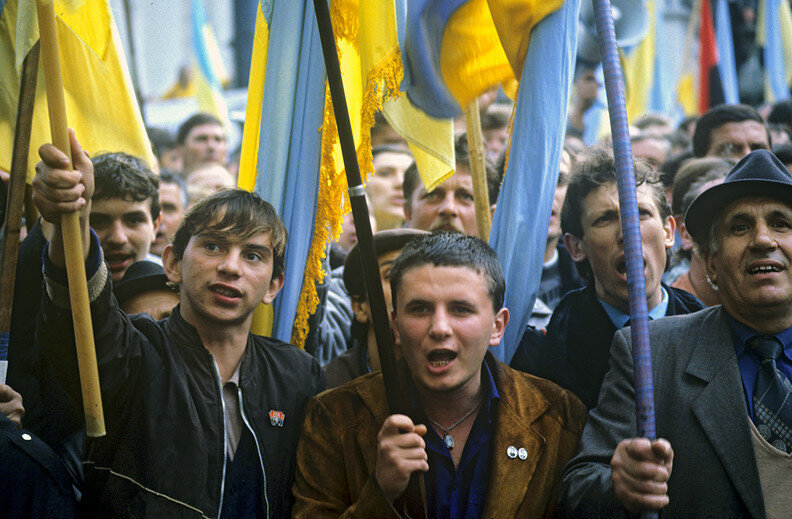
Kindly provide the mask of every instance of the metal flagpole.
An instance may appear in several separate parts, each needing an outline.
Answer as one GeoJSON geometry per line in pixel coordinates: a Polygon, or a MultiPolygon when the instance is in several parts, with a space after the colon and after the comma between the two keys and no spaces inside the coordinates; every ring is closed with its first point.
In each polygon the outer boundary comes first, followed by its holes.
{"type": "MultiPolygon", "coordinates": [[[[615,160],[627,275],[634,371],[637,427],[637,435],[652,440],[656,439],[651,356],[648,328],[648,316],[642,248],[633,161],[625,103],[623,78],[618,55],[610,0],[593,0],[597,30],[602,57],[615,160]]],[[[642,518],[658,518],[657,512],[643,512],[642,518]]]]}

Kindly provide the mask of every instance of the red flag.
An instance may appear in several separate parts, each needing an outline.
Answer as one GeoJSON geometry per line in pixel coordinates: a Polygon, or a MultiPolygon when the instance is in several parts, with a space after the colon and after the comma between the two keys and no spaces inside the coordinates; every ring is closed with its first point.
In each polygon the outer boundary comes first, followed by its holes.
{"type": "Polygon", "coordinates": [[[699,36],[699,111],[702,115],[712,106],[718,104],[713,97],[722,99],[723,95],[713,92],[713,88],[720,88],[720,83],[717,69],[719,58],[712,14],[709,0],[701,0],[701,14],[699,36]]]}

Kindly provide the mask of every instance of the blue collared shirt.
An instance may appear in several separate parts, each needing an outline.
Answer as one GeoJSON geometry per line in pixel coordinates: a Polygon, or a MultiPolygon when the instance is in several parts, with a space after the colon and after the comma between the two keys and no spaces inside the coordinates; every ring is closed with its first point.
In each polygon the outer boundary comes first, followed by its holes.
{"type": "MultiPolygon", "coordinates": [[[[483,361],[481,379],[484,395],[484,399],[465,445],[459,466],[455,469],[451,454],[444,442],[427,421],[426,448],[428,456],[429,470],[425,477],[428,518],[477,518],[481,516],[489,485],[495,412],[499,395],[487,363],[483,361]]],[[[421,408],[414,389],[411,385],[411,400],[418,417],[425,418],[425,414],[421,408]]]]}
{"type": "MultiPolygon", "coordinates": [[[[616,327],[618,329],[624,328],[630,319],[630,315],[607,303],[598,298],[597,299],[602,305],[612,322],[616,327]]],[[[669,296],[665,288],[661,285],[662,298],[660,303],[650,310],[648,313],[650,320],[655,320],[666,316],[666,314],[669,302],[669,296]]]]}
{"type": "MultiPolygon", "coordinates": [[[[745,347],[748,339],[761,335],[749,327],[728,316],[729,322],[734,333],[734,344],[749,415],[753,420],[753,393],[761,360],[749,349],[745,347]]],[[[783,344],[783,353],[777,362],[777,366],[788,379],[792,380],[792,326],[774,336],[783,344]]]]}

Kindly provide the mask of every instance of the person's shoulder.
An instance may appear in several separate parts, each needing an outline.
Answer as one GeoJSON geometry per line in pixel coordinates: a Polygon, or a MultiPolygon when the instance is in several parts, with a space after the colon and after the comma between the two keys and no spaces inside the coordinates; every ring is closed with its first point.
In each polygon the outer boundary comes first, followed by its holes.
{"type": "Polygon", "coordinates": [[[694,309],[687,313],[682,313],[674,315],[668,315],[662,319],[652,320],[649,323],[650,331],[659,331],[669,329],[674,329],[678,330],[686,328],[691,328],[698,329],[704,321],[716,318],[720,315],[721,309],[720,305],[712,307],[704,307],[700,309],[694,309]]]}
{"type": "Polygon", "coordinates": [[[692,313],[707,307],[697,298],[697,297],[683,289],[670,286],[665,286],[666,290],[675,297],[676,301],[675,310],[675,315],[692,313]]]}
{"type": "Polygon", "coordinates": [[[529,415],[544,406],[544,413],[550,416],[563,427],[576,434],[581,434],[587,414],[586,408],[579,398],[569,391],[548,380],[516,370],[496,361],[501,399],[508,399],[509,405],[522,415],[529,415]]]}
{"type": "Polygon", "coordinates": [[[320,393],[313,398],[310,407],[319,408],[332,415],[334,421],[353,427],[363,420],[382,419],[387,415],[387,401],[381,372],[378,371],[364,375],[335,388],[328,389],[320,393]]]}
{"type": "Polygon", "coordinates": [[[250,334],[255,345],[272,356],[290,360],[290,361],[310,364],[315,361],[314,357],[300,348],[284,341],[270,337],[260,335],[250,334]]]}

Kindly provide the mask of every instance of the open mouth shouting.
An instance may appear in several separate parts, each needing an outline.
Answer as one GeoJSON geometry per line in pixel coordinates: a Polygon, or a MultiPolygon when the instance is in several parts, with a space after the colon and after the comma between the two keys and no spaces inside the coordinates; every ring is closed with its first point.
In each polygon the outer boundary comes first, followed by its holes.
{"type": "MultiPolygon", "coordinates": [[[[621,258],[618,262],[616,268],[617,272],[626,279],[627,270],[625,258],[621,258]]],[[[646,262],[644,258],[643,262],[644,268],[644,275],[646,275],[646,262]]]]}
{"type": "Polygon", "coordinates": [[[427,357],[429,367],[431,372],[436,373],[441,373],[447,370],[453,363],[457,356],[457,353],[446,349],[441,349],[439,350],[434,350],[429,353],[427,357]]]}
{"type": "Polygon", "coordinates": [[[240,290],[233,286],[221,283],[215,283],[209,286],[209,289],[212,293],[216,301],[226,304],[234,304],[242,298],[242,293],[240,290]]]}
{"type": "Polygon", "coordinates": [[[135,256],[130,252],[118,251],[120,252],[109,252],[105,254],[106,261],[111,272],[116,273],[125,271],[131,264],[135,262],[135,256]]]}

